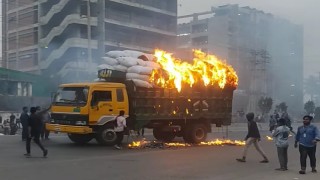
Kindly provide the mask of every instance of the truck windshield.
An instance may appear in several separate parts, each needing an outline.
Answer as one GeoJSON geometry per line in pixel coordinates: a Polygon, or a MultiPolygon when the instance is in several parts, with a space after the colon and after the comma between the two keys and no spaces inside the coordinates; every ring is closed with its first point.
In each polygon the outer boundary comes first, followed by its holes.
{"type": "Polygon", "coordinates": [[[85,106],[87,102],[88,90],[88,88],[84,87],[63,87],[59,89],[56,94],[53,103],[55,105],[64,105],[81,106],[85,106]]]}

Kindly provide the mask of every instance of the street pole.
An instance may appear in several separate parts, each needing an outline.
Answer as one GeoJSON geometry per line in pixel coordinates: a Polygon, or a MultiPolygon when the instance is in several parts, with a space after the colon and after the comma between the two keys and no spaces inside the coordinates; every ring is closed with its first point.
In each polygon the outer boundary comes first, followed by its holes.
{"type": "Polygon", "coordinates": [[[88,57],[89,67],[91,66],[92,62],[92,55],[91,40],[91,15],[90,0],[87,0],[87,28],[88,44],[88,57]]]}

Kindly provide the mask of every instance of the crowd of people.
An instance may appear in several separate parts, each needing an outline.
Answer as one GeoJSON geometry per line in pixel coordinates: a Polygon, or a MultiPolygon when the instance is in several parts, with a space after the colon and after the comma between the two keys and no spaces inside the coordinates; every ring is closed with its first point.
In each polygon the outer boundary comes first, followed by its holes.
{"type": "MultiPolygon", "coordinates": [[[[301,168],[299,172],[301,174],[305,174],[307,165],[306,162],[308,156],[310,160],[311,172],[316,173],[316,146],[318,141],[320,141],[320,134],[318,128],[314,125],[310,124],[314,117],[307,115],[303,117],[303,125],[298,127],[297,131],[295,133],[292,127],[290,118],[287,112],[282,113],[280,116],[276,110],[270,120],[270,131],[275,140],[280,167],[275,169],[279,171],[284,171],[288,170],[288,149],[289,145],[288,138],[290,134],[295,135],[295,140],[294,147],[297,148],[299,147],[300,159],[300,164],[301,168]]],[[[241,158],[235,159],[239,162],[246,162],[246,158],[248,149],[253,143],[257,150],[263,158],[262,163],[268,163],[269,161],[265,153],[259,144],[261,138],[259,130],[257,124],[254,120],[254,113],[248,113],[246,117],[248,121],[248,133],[245,139],[246,141],[244,149],[241,158]]]]}

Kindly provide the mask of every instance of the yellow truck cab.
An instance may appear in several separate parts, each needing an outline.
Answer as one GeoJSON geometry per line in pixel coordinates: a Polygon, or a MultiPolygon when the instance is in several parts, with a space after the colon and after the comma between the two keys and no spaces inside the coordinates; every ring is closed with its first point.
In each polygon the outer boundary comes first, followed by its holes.
{"type": "Polygon", "coordinates": [[[127,115],[129,111],[128,107],[128,96],[126,91],[125,84],[120,83],[91,82],[93,83],[83,83],[61,84],[53,100],[51,110],[52,114],[51,115],[52,119],[50,123],[46,124],[46,128],[51,131],[68,133],[69,138],[76,143],[85,143],[90,141],[91,139],[96,138],[99,143],[104,144],[112,144],[115,139],[115,135],[111,121],[113,121],[120,111],[124,110],[127,115]]]}

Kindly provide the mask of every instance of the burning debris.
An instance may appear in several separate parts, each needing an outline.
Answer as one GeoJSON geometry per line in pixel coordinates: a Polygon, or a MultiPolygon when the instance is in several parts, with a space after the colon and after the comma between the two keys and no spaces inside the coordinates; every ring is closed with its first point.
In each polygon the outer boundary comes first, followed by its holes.
{"type": "MultiPolygon", "coordinates": [[[[273,137],[267,136],[266,135],[266,139],[269,141],[273,141],[274,140],[273,137]]],[[[289,137],[292,137],[291,133],[290,135],[289,133],[289,137]]]]}
{"type": "Polygon", "coordinates": [[[245,141],[231,140],[227,139],[219,140],[221,139],[217,139],[213,141],[202,142],[198,144],[179,143],[178,142],[172,143],[166,143],[155,141],[148,141],[144,140],[138,141],[134,141],[130,144],[128,146],[129,149],[135,149],[154,148],[160,148],[160,149],[176,147],[183,147],[202,146],[222,146],[226,145],[239,146],[243,146],[245,145],[245,141]]]}
{"type": "Polygon", "coordinates": [[[268,136],[266,136],[266,138],[268,141],[272,141],[274,139],[272,137],[268,136]]]}

